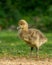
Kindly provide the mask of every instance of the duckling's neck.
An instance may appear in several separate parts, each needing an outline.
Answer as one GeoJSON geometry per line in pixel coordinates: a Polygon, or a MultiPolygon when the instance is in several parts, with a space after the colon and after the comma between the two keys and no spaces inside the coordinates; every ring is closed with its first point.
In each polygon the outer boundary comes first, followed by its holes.
{"type": "Polygon", "coordinates": [[[27,27],[22,30],[27,32],[28,30],[28,28],[27,27]]]}

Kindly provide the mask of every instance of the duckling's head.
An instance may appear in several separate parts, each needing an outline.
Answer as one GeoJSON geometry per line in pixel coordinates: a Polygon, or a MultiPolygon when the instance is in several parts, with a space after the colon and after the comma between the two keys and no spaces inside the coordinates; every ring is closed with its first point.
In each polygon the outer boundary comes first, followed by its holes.
{"type": "Polygon", "coordinates": [[[28,30],[28,22],[27,24],[26,20],[19,20],[18,26],[19,24],[20,29],[24,30],[28,30]]]}

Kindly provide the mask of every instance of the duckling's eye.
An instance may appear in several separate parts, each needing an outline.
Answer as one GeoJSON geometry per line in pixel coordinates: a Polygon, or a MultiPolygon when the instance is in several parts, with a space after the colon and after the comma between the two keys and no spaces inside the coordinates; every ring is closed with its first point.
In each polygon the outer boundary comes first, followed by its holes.
{"type": "Polygon", "coordinates": [[[21,24],[22,26],[22,23],[21,24]]]}
{"type": "Polygon", "coordinates": [[[19,24],[22,25],[26,25],[23,23],[19,24]]]}
{"type": "Polygon", "coordinates": [[[21,25],[25,25],[25,23],[23,22],[18,23],[21,25]]]}

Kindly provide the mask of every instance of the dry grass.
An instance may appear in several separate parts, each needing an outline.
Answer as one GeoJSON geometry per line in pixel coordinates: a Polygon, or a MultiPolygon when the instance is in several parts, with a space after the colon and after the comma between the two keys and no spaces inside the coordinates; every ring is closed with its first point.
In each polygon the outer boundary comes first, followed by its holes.
{"type": "Polygon", "coordinates": [[[52,59],[48,59],[48,58],[40,60],[41,59],[37,60],[30,58],[31,59],[26,58],[22,57],[24,58],[15,58],[17,59],[11,58],[4,58],[0,59],[0,65],[52,65],[52,59]]]}

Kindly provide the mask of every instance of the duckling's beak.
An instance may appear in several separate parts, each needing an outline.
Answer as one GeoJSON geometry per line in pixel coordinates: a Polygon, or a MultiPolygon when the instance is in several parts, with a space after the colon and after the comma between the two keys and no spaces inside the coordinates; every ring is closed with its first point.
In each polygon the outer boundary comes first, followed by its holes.
{"type": "Polygon", "coordinates": [[[17,30],[21,29],[20,28],[20,26],[16,28],[18,29],[17,30]]]}

